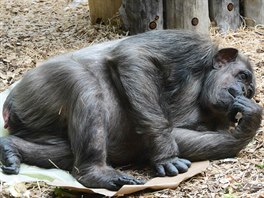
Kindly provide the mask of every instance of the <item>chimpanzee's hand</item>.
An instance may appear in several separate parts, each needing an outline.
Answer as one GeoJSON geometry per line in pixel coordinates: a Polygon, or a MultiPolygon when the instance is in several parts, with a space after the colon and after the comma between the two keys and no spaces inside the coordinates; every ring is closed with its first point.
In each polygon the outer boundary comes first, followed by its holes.
{"type": "Polygon", "coordinates": [[[182,173],[187,172],[189,167],[191,166],[191,162],[188,160],[176,157],[175,158],[169,159],[164,160],[156,163],[155,162],[154,167],[156,171],[157,176],[161,176],[159,177],[166,176],[174,176],[179,174],[177,173],[182,173]]]}
{"type": "Polygon", "coordinates": [[[230,120],[236,122],[236,118],[235,118],[238,112],[241,112],[244,120],[248,118],[250,118],[261,117],[262,111],[262,107],[255,103],[254,101],[243,96],[239,96],[234,99],[234,102],[231,107],[229,112],[229,116],[230,120]]]}
{"type": "Polygon", "coordinates": [[[243,118],[239,119],[237,126],[236,125],[235,129],[231,129],[232,135],[237,139],[239,139],[243,141],[248,140],[254,137],[256,133],[256,132],[260,126],[262,118],[262,107],[261,107],[252,100],[242,96],[241,96],[234,98],[234,102],[229,113],[230,118],[234,120],[235,120],[235,116],[239,111],[242,115],[242,117],[243,118]]]}

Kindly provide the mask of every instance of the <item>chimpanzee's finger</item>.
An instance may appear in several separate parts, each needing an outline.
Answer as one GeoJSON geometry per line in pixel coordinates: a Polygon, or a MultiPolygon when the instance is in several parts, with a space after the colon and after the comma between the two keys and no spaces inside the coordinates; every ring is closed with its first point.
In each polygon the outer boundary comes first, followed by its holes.
{"type": "Polygon", "coordinates": [[[178,158],[179,160],[180,161],[187,165],[189,168],[191,165],[191,161],[188,160],[183,158],[178,158]]]}
{"type": "Polygon", "coordinates": [[[177,161],[173,163],[176,168],[177,168],[180,173],[183,173],[188,171],[188,166],[186,164],[179,160],[177,160],[177,161]]]}
{"type": "Polygon", "coordinates": [[[17,175],[19,173],[19,169],[21,169],[17,166],[3,166],[1,167],[4,173],[9,174],[13,174],[17,175]]]}
{"type": "Polygon", "coordinates": [[[164,177],[166,175],[165,170],[163,166],[164,165],[159,164],[157,165],[155,165],[156,175],[160,177],[164,177]]]}
{"type": "Polygon", "coordinates": [[[179,172],[175,166],[171,163],[168,163],[164,164],[164,166],[166,173],[167,176],[175,176],[179,174],[179,172]]]}

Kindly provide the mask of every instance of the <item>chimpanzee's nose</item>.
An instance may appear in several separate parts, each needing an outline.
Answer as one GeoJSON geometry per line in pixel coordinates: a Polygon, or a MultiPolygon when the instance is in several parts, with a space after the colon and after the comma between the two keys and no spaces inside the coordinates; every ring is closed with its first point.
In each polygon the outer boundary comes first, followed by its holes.
{"type": "Polygon", "coordinates": [[[234,97],[240,96],[243,95],[245,96],[246,94],[246,92],[244,88],[240,88],[239,86],[240,89],[237,88],[239,87],[234,88],[232,87],[228,89],[228,92],[234,97]]]}
{"type": "Polygon", "coordinates": [[[229,88],[228,91],[231,95],[235,98],[237,94],[236,95],[236,90],[233,88],[229,88]]]}
{"type": "Polygon", "coordinates": [[[244,86],[243,88],[242,86],[242,91],[244,96],[246,97],[247,95],[247,91],[244,86]]]}

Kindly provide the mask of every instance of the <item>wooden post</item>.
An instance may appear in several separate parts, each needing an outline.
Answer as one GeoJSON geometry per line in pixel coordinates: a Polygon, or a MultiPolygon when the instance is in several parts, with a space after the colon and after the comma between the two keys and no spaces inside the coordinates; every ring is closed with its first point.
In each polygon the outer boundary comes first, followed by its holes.
{"type": "Polygon", "coordinates": [[[176,28],[195,30],[199,32],[208,34],[209,32],[209,27],[210,23],[209,19],[208,2],[207,0],[164,0],[164,5],[165,15],[164,19],[165,21],[165,28],[169,29],[176,28]]]}
{"type": "Polygon", "coordinates": [[[233,30],[235,30],[240,27],[241,23],[239,9],[239,0],[209,0],[209,13],[211,21],[214,21],[219,28],[220,33],[221,32],[225,32],[230,29],[233,30]]]}
{"type": "Polygon", "coordinates": [[[121,5],[121,1],[123,0],[89,0],[89,4],[90,14],[92,24],[103,22],[106,23],[108,22],[108,19],[112,18],[118,11],[121,5]]]}
{"type": "Polygon", "coordinates": [[[122,5],[119,11],[126,29],[129,30],[130,34],[135,34],[143,32],[150,30],[159,29],[163,29],[163,9],[162,0],[155,0],[151,1],[141,0],[123,0],[122,5]]]}
{"type": "Polygon", "coordinates": [[[250,18],[254,20],[256,24],[264,24],[264,1],[262,0],[244,0],[244,13],[245,17],[246,17],[250,18]]]}

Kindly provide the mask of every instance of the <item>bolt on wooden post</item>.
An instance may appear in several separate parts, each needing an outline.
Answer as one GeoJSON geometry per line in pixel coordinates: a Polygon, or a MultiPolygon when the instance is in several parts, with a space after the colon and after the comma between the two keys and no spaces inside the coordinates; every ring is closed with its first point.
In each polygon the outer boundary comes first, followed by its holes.
{"type": "Polygon", "coordinates": [[[122,5],[119,11],[125,27],[128,31],[129,29],[130,34],[134,34],[141,33],[146,31],[159,29],[163,29],[163,1],[161,0],[150,1],[142,0],[123,0],[122,5]]]}
{"type": "Polygon", "coordinates": [[[172,29],[176,28],[194,30],[199,32],[202,33],[208,34],[209,32],[210,21],[209,20],[208,1],[200,0],[189,0],[185,1],[179,0],[165,0],[164,3],[165,17],[164,15],[165,21],[165,28],[168,29],[172,29]]]}
{"type": "Polygon", "coordinates": [[[229,30],[234,30],[238,29],[241,25],[240,15],[239,8],[239,0],[209,0],[209,14],[211,21],[215,22],[216,26],[218,26],[220,32],[225,32],[229,30]]]}

